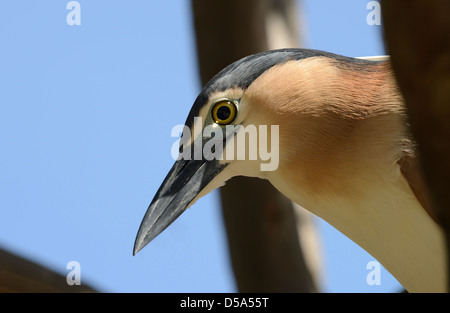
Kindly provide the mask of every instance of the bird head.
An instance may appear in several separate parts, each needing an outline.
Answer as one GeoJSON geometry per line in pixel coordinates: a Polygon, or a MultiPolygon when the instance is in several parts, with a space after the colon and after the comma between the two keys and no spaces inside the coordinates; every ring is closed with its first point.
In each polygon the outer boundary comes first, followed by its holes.
{"type": "Polygon", "coordinates": [[[284,49],[264,52],[246,57],[230,65],[221,71],[204,86],[194,103],[183,126],[177,159],[150,204],[141,223],[134,246],[134,255],[159,234],[197,200],[220,186],[231,177],[238,176],[258,177],[271,180],[279,171],[288,170],[289,161],[300,147],[296,142],[291,140],[293,133],[300,136],[304,129],[309,129],[306,133],[314,131],[314,125],[302,124],[301,116],[305,111],[301,103],[311,103],[316,98],[307,90],[320,90],[320,86],[312,86],[309,76],[333,75],[333,71],[327,70],[321,72],[323,62],[314,62],[306,67],[307,61],[321,59],[339,61],[365,62],[316,50],[298,49],[284,49]],[[303,74],[303,78],[299,76],[299,69],[303,74]]]}

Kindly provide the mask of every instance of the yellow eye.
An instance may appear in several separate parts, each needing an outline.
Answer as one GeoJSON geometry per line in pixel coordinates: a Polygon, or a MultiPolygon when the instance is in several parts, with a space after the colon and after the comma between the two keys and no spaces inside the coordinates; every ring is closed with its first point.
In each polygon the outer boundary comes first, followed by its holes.
{"type": "Polygon", "coordinates": [[[232,123],[235,118],[237,109],[235,103],[229,100],[219,100],[213,107],[211,111],[212,118],[214,122],[220,125],[226,125],[232,123]]]}

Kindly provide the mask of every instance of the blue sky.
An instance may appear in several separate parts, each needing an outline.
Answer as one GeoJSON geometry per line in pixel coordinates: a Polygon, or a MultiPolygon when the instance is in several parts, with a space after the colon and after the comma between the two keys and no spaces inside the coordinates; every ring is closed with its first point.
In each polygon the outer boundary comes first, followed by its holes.
{"type": "MultiPolygon", "coordinates": [[[[235,292],[236,288],[229,260],[217,191],[199,201],[164,232],[136,256],[132,257],[134,239],[145,210],[173,162],[170,152],[175,139],[170,136],[173,126],[183,123],[200,89],[189,0],[151,1],[81,1],[81,25],[69,26],[66,22],[68,1],[31,1],[17,0],[4,2],[0,11],[0,148],[0,247],[35,261],[65,275],[67,262],[75,260],[80,263],[83,282],[105,292],[235,292]]],[[[303,4],[306,30],[306,47],[352,56],[360,56],[384,54],[380,26],[369,26],[366,22],[368,1],[304,0],[303,4]]],[[[329,292],[388,292],[400,290],[398,283],[382,268],[380,286],[370,286],[366,284],[367,264],[373,258],[325,223],[318,220],[325,258],[326,272],[322,290],[329,292]]]]}

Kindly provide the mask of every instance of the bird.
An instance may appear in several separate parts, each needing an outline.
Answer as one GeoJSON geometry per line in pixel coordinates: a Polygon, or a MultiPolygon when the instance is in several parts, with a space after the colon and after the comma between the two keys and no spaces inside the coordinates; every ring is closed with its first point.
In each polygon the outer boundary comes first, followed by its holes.
{"type": "Polygon", "coordinates": [[[376,258],[399,282],[409,292],[446,292],[447,263],[443,232],[432,210],[430,197],[421,172],[417,145],[411,133],[405,105],[388,58],[354,58],[319,50],[294,48],[286,48],[253,54],[236,61],[223,69],[203,87],[188,114],[179,143],[178,157],[151,202],[142,220],[135,241],[133,255],[139,251],[157,236],[199,199],[225,183],[234,176],[248,176],[267,180],[285,196],[330,224],[376,258]],[[255,130],[259,140],[250,141],[255,130]],[[239,138],[250,138],[239,143],[239,138]]]}

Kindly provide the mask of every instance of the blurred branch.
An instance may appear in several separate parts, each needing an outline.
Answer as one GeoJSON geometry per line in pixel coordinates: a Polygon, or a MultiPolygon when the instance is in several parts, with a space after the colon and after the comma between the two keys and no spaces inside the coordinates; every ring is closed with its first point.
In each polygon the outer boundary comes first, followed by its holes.
{"type": "MultiPolygon", "coordinates": [[[[228,237],[228,243],[231,256],[231,260],[239,291],[244,292],[316,292],[318,288],[318,267],[313,267],[321,260],[317,257],[316,240],[310,215],[298,214],[298,207],[282,195],[267,181],[245,177],[234,177],[220,190],[223,214],[228,237]],[[298,230],[296,226],[310,223],[308,227],[298,230]],[[299,245],[309,240],[309,245],[299,245]]],[[[274,48],[298,46],[298,35],[296,23],[295,4],[294,0],[215,0],[192,0],[200,74],[203,85],[222,69],[233,62],[247,55],[274,48]]]]}
{"type": "Polygon", "coordinates": [[[83,284],[70,286],[66,283],[66,277],[50,270],[42,266],[6,251],[0,249],[0,292],[35,293],[46,293],[65,292],[69,293],[90,292],[96,292],[95,290],[83,284]]]}
{"type": "Polygon", "coordinates": [[[382,8],[385,30],[385,37],[391,58],[394,71],[407,106],[413,134],[418,143],[422,166],[431,194],[434,214],[446,232],[447,246],[450,252],[450,0],[398,0],[396,1],[382,1],[382,8]]]}

